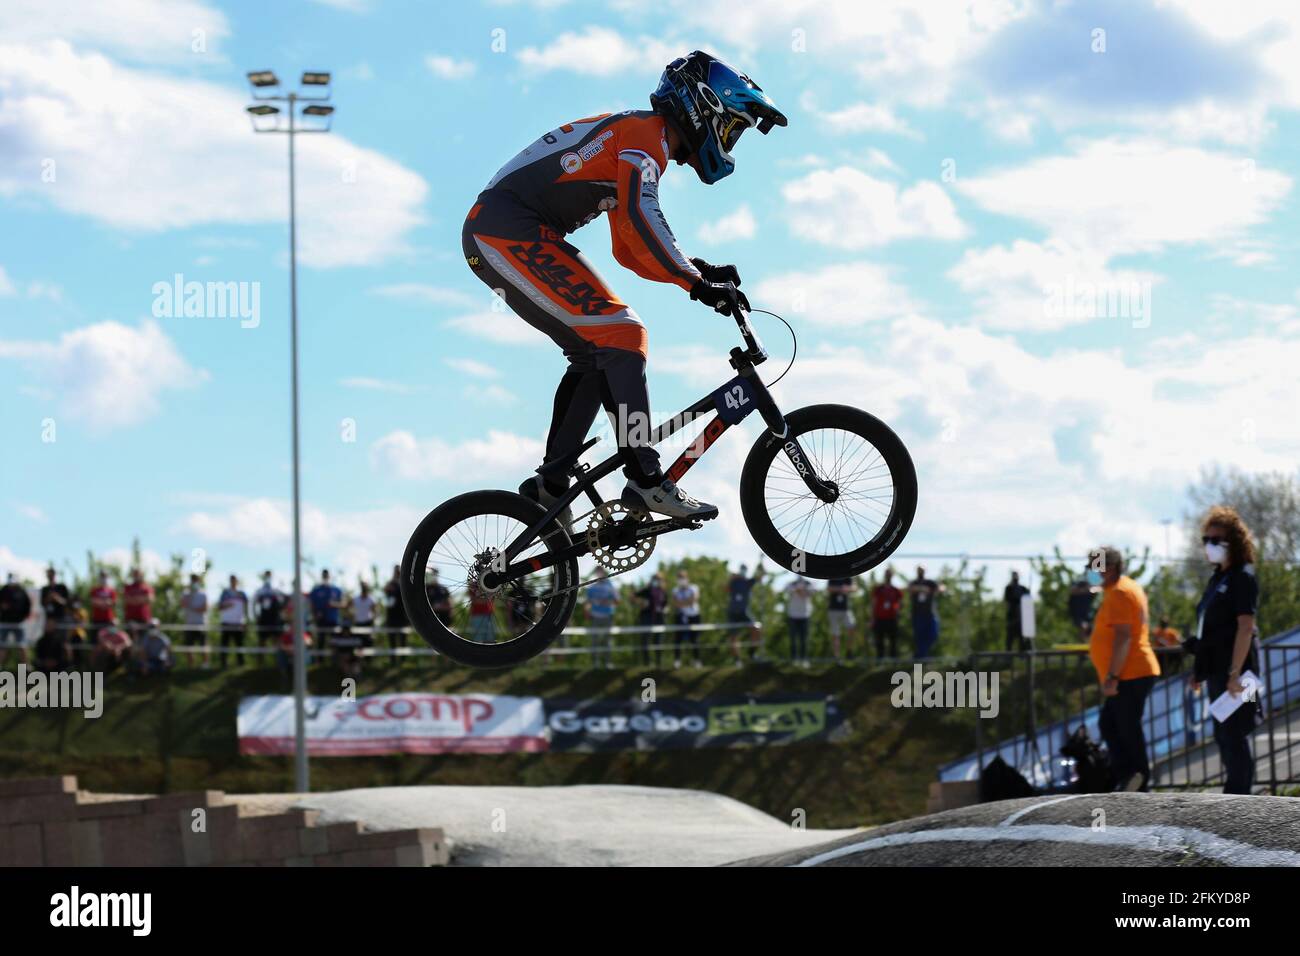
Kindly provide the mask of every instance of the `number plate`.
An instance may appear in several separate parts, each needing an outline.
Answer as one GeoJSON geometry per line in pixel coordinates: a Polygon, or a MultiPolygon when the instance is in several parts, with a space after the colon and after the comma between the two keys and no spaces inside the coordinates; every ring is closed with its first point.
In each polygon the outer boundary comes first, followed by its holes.
{"type": "Polygon", "coordinates": [[[753,392],[748,379],[742,376],[737,376],[713,393],[714,405],[723,421],[730,425],[736,424],[743,420],[756,406],[753,392]]]}

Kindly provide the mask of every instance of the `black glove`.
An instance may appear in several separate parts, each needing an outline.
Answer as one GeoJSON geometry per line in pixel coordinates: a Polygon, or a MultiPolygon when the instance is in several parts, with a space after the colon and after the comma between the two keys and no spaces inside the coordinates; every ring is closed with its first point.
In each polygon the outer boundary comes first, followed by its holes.
{"type": "Polygon", "coordinates": [[[735,265],[713,265],[700,258],[693,258],[689,259],[707,282],[714,283],[729,282],[738,287],[741,285],[741,280],[735,265]]]}
{"type": "Polygon", "coordinates": [[[732,282],[713,283],[700,279],[690,290],[690,299],[702,302],[724,315],[740,317],[740,308],[750,311],[750,306],[744,293],[739,291],[732,282]]]}

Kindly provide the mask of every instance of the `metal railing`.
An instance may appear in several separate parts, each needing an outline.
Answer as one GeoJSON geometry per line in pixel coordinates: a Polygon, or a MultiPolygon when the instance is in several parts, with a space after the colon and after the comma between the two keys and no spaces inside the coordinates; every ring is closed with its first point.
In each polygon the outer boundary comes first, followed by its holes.
{"type": "MultiPolygon", "coordinates": [[[[1065,789],[1071,782],[1068,763],[1060,752],[1062,745],[1081,724],[1094,742],[1101,742],[1098,719],[1103,698],[1087,651],[1046,651],[1022,653],[975,654],[968,658],[978,670],[1000,671],[1001,705],[997,717],[975,720],[975,753],[939,768],[940,780],[981,780],[983,770],[996,755],[1020,772],[1039,789],[1065,789]]],[[[1221,786],[1224,780],[1206,688],[1192,692],[1192,658],[1179,648],[1158,648],[1161,671],[1144,706],[1143,727],[1151,770],[1150,787],[1162,789],[1200,789],[1221,786]]],[[[1263,641],[1259,648],[1264,718],[1251,736],[1256,764],[1255,787],[1274,794],[1287,787],[1300,785],[1300,632],[1299,628],[1263,641]]]]}

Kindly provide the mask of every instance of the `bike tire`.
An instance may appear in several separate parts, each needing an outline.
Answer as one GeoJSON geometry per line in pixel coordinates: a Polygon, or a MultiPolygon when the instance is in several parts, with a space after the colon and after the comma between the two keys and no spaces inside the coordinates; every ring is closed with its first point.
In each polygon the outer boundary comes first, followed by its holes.
{"type": "Polygon", "coordinates": [[[850,406],[827,404],[803,407],[784,416],[789,430],[784,439],[766,429],[750,450],[742,472],[740,494],[743,517],[755,542],[772,560],[785,569],[814,578],[825,579],[857,576],[884,562],[902,543],[913,521],[917,504],[917,477],[911,457],[902,441],[885,423],[866,412],[850,406]],[[777,528],[769,511],[767,492],[769,471],[787,439],[819,429],[832,429],[854,434],[871,443],[887,465],[893,492],[890,511],[879,532],[858,547],[841,554],[814,554],[790,542],[777,528]],[[796,566],[796,556],[802,557],[802,566],[796,566]]]}
{"type": "MultiPolygon", "coordinates": [[[[405,609],[411,625],[426,642],[441,654],[461,664],[475,668],[497,669],[515,666],[541,654],[567,626],[577,601],[576,589],[558,594],[549,600],[541,617],[525,634],[511,640],[488,644],[467,640],[445,626],[433,610],[424,587],[425,570],[428,557],[444,534],[459,523],[481,516],[503,516],[529,525],[546,513],[540,505],[516,493],[501,490],[469,492],[453,498],[431,511],[422,521],[409,540],[400,567],[400,587],[405,609]]],[[[570,588],[578,583],[578,561],[571,558],[556,566],[557,588],[570,588]]],[[[559,551],[571,545],[569,535],[557,526],[546,540],[548,551],[559,551]]]]}

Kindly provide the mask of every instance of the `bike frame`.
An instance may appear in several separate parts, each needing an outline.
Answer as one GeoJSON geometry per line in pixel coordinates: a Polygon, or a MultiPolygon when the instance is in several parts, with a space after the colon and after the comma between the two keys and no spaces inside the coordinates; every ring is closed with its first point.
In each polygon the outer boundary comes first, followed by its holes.
{"type": "MultiPolygon", "coordinates": [[[[650,435],[650,445],[657,445],[711,409],[716,412],[690,446],[682,452],[664,474],[676,483],[724,432],[757,409],[766,424],[773,439],[784,440],[783,448],[792,466],[812,492],[825,502],[835,501],[839,489],[815,474],[813,464],[795,437],[787,439],[788,429],[785,419],[755,368],[769,357],[743,313],[734,317],[747,347],[732,347],[729,360],[737,375],[677,415],[658,425],[650,435]]],[[[518,562],[514,559],[571,503],[585,492],[595,508],[604,504],[594,485],[624,464],[621,450],[593,467],[576,460],[600,439],[593,439],[549,467],[553,472],[561,469],[578,480],[546,510],[545,514],[517,536],[503,553],[504,567],[486,573],[481,584],[491,589],[591,552],[585,538],[563,549],[518,562]]],[[[667,518],[643,524],[635,537],[639,538],[680,529],[701,527],[700,521],[667,518]]]]}

